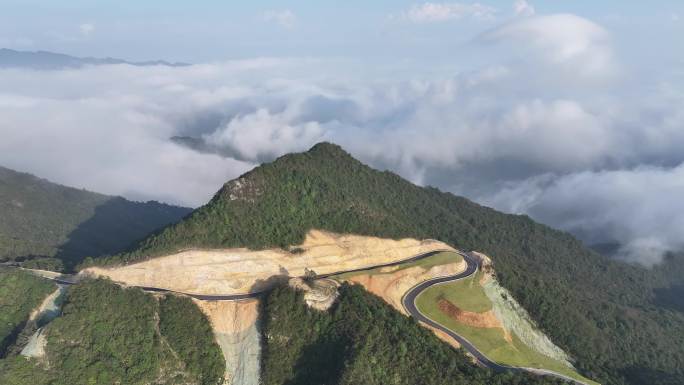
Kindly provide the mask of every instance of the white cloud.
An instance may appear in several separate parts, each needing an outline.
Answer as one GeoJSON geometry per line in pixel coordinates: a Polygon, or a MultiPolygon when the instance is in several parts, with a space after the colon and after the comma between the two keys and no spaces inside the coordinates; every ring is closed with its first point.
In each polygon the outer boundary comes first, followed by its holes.
{"type": "Polygon", "coordinates": [[[416,182],[435,185],[506,210],[527,213],[548,224],[595,237],[591,241],[615,240],[623,243],[622,257],[654,262],[663,250],[680,246],[684,208],[678,203],[684,158],[684,74],[664,71],[641,72],[624,82],[587,81],[582,61],[591,61],[597,50],[613,51],[602,27],[576,16],[563,15],[549,18],[540,16],[518,19],[491,32],[483,41],[496,41],[501,57],[480,68],[447,76],[378,69],[384,80],[358,74],[366,64],[332,59],[256,59],[178,68],[157,67],[107,66],[52,72],[0,70],[0,164],[68,184],[112,194],[159,199],[196,205],[204,203],[227,180],[237,176],[261,161],[306,148],[323,139],[339,143],[357,157],[381,169],[390,169],[416,182]],[[224,157],[196,152],[168,141],[174,135],[193,136],[223,151],[224,157]]]}
{"type": "Polygon", "coordinates": [[[286,9],[287,10],[271,10],[264,12],[262,16],[263,20],[267,22],[271,22],[275,23],[280,26],[287,29],[292,29],[296,25],[297,19],[296,15],[290,10],[286,9]]]}
{"type": "Polygon", "coordinates": [[[478,3],[467,4],[463,3],[431,3],[427,2],[420,5],[415,5],[407,11],[403,13],[400,18],[416,23],[427,23],[442,22],[467,18],[479,20],[489,20],[493,19],[496,13],[496,9],[492,7],[478,3]]]}
{"type": "Polygon", "coordinates": [[[615,242],[623,246],[618,251],[618,257],[649,266],[659,262],[665,252],[684,249],[684,199],[684,163],[674,168],[652,167],[639,167],[635,169],[597,172],[587,171],[561,176],[546,175],[513,184],[490,197],[487,203],[514,212],[529,213],[538,219],[557,227],[574,231],[582,235],[590,243],[615,242]]]}
{"type": "Polygon", "coordinates": [[[212,133],[205,136],[206,142],[214,146],[226,149],[244,158],[253,160],[266,159],[271,159],[284,153],[306,150],[313,143],[323,140],[323,130],[318,122],[311,122],[291,123],[292,119],[287,117],[287,113],[270,113],[266,108],[260,108],[256,112],[235,117],[212,133]]]}
{"type": "Polygon", "coordinates": [[[671,13],[670,18],[672,22],[676,23],[680,21],[681,19],[680,15],[676,13],[671,13]]]}
{"type": "Polygon", "coordinates": [[[536,11],[533,5],[528,2],[529,1],[523,0],[516,0],[514,3],[513,7],[514,11],[517,16],[531,16],[535,15],[536,11]]]}
{"type": "Polygon", "coordinates": [[[519,49],[524,57],[530,56],[534,60],[542,59],[546,64],[564,67],[574,72],[589,76],[609,76],[614,74],[617,70],[609,33],[601,26],[587,19],[571,14],[556,14],[545,16],[535,16],[516,20],[483,34],[481,38],[483,41],[522,45],[519,49]]]}
{"type": "Polygon", "coordinates": [[[91,35],[94,31],[95,29],[95,25],[91,23],[84,23],[79,25],[79,30],[83,36],[87,37],[91,35]]]}

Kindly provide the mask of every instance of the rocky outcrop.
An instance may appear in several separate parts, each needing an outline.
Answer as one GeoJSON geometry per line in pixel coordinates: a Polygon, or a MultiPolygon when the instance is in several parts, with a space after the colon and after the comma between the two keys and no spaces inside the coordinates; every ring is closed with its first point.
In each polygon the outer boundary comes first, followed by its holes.
{"type": "Polygon", "coordinates": [[[303,278],[293,278],[289,280],[289,285],[294,288],[304,292],[304,300],[307,305],[312,308],[323,311],[328,310],[336,300],[339,294],[337,290],[338,286],[337,282],[331,279],[321,279],[308,283],[303,278]]]}

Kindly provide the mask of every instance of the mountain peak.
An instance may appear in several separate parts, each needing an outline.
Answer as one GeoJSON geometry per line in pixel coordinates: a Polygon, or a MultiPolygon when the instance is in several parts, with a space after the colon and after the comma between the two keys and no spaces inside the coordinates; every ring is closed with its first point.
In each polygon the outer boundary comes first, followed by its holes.
{"type": "Polygon", "coordinates": [[[246,177],[254,177],[270,170],[295,169],[307,169],[311,171],[322,168],[330,167],[331,163],[341,167],[345,165],[351,167],[357,167],[363,164],[338,145],[333,143],[324,141],[316,144],[307,151],[296,153],[285,154],[271,162],[264,163],[252,170],[242,175],[239,179],[246,177]]]}
{"type": "Polygon", "coordinates": [[[341,166],[345,164],[357,166],[363,164],[361,162],[339,145],[329,142],[324,141],[316,144],[307,151],[302,154],[305,158],[315,162],[314,166],[319,162],[333,162],[341,166]]]}
{"type": "Polygon", "coordinates": [[[212,200],[242,201],[254,203],[255,199],[260,196],[269,185],[265,180],[273,180],[280,179],[282,175],[297,172],[317,178],[325,174],[330,174],[331,170],[345,168],[350,169],[367,168],[339,145],[329,142],[319,142],[305,152],[285,154],[271,162],[265,163],[233,180],[226,182],[212,200]]]}
{"type": "Polygon", "coordinates": [[[336,144],[329,142],[324,141],[316,144],[306,152],[313,155],[319,155],[342,156],[347,156],[351,157],[351,155],[347,152],[340,146],[336,144]]]}

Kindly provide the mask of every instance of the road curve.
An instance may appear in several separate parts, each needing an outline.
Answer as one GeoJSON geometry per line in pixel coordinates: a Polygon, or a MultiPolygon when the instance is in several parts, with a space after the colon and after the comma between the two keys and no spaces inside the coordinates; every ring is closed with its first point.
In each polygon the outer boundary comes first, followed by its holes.
{"type": "MultiPolygon", "coordinates": [[[[544,369],[516,367],[499,364],[491,360],[482,353],[468,340],[429,318],[419,311],[415,303],[416,299],[423,291],[432,286],[448,282],[452,282],[469,277],[477,272],[480,263],[478,258],[468,253],[457,251],[464,259],[466,266],[465,270],[455,275],[435,278],[422,282],[408,291],[402,299],[402,303],[407,312],[414,318],[445,333],[454,339],[484,366],[496,371],[524,371],[539,375],[545,375],[554,377],[580,385],[591,385],[558,373],[544,369]]],[[[172,293],[184,295],[206,301],[236,301],[257,298],[269,290],[267,289],[260,291],[242,294],[206,295],[180,292],[161,288],[134,286],[149,292],[172,293]]],[[[420,254],[403,260],[360,268],[318,275],[315,278],[326,278],[340,274],[369,270],[378,268],[395,266],[419,260],[445,251],[452,252],[454,250],[440,249],[420,254]]],[[[60,284],[69,285],[79,283],[75,275],[63,275],[59,277],[42,277],[60,284]]]]}
{"type": "Polygon", "coordinates": [[[539,375],[545,375],[554,377],[577,384],[584,385],[590,385],[556,372],[543,369],[516,367],[498,364],[490,359],[483,353],[476,348],[470,341],[444,326],[424,315],[416,306],[416,299],[423,291],[435,285],[456,281],[469,277],[476,273],[479,267],[480,262],[478,258],[471,255],[470,253],[458,252],[463,257],[466,264],[466,269],[458,274],[449,276],[435,278],[422,282],[415,286],[406,293],[402,299],[402,304],[407,312],[415,319],[421,322],[445,333],[455,340],[467,351],[482,365],[498,372],[507,371],[524,371],[539,375]]]}

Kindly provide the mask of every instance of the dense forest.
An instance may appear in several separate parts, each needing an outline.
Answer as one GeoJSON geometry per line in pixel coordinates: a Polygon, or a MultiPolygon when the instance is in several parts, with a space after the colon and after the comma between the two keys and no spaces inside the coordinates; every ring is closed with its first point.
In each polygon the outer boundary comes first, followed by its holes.
{"type": "Polygon", "coordinates": [[[179,384],[216,385],[222,383],[225,365],[220,349],[214,339],[207,319],[192,301],[186,298],[167,297],[160,299],[139,289],[125,288],[104,280],[93,280],[69,288],[62,314],[44,328],[47,341],[45,349],[45,357],[28,359],[21,356],[12,356],[0,361],[0,383],[4,385],[27,385],[120,384],[124,385],[161,384],[179,384]]]}
{"type": "Polygon", "coordinates": [[[85,258],[119,253],[151,232],[173,222],[177,221],[190,212],[190,209],[171,206],[154,202],[140,203],[63,186],[26,174],[0,167],[0,253],[0,261],[24,261],[27,267],[57,270],[64,268],[68,270],[85,258]]]}
{"type": "Polygon", "coordinates": [[[345,285],[340,288],[340,296],[334,306],[327,313],[312,309],[304,303],[302,293],[285,286],[279,287],[270,292],[262,303],[262,335],[264,339],[262,361],[262,384],[267,385],[306,385],[310,384],[329,385],[402,385],[422,384],[427,385],[496,384],[556,384],[561,382],[557,380],[524,373],[497,373],[475,366],[463,352],[444,343],[412,319],[400,314],[380,298],[369,293],[360,286],[345,285]]]}
{"type": "Polygon", "coordinates": [[[433,188],[418,187],[389,172],[376,171],[356,160],[336,145],[321,143],[305,153],[287,155],[255,169],[224,186],[209,203],[194,212],[178,224],[170,226],[141,242],[136,251],[101,260],[97,263],[110,264],[129,263],[190,247],[202,248],[247,246],[253,248],[295,245],[301,243],[308,229],[316,228],[339,232],[395,238],[407,237],[439,239],[461,249],[483,251],[492,257],[501,282],[529,312],[545,332],[576,359],[576,365],[583,374],[604,384],[677,384],[684,378],[684,314],[674,306],[661,304],[679,290],[674,278],[661,271],[652,271],[611,260],[588,249],[570,235],[537,223],[525,216],[507,215],[433,188]]]}
{"type": "Polygon", "coordinates": [[[15,344],[19,335],[26,326],[28,320],[31,312],[38,307],[49,294],[56,290],[57,286],[53,283],[24,272],[12,269],[5,269],[0,267],[0,358],[4,357],[8,352],[11,345],[15,344]]]}

